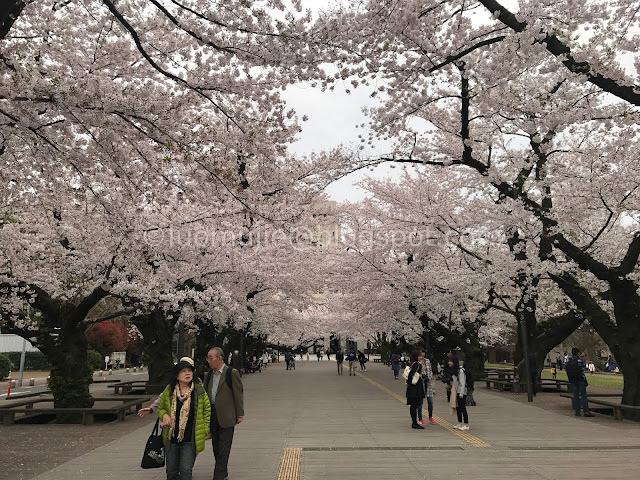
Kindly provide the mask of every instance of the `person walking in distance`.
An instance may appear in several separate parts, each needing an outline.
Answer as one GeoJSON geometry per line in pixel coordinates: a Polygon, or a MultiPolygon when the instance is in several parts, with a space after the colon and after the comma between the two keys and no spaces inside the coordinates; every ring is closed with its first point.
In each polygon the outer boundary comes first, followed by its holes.
{"type": "Polygon", "coordinates": [[[209,350],[207,358],[210,369],[205,375],[204,382],[205,389],[209,396],[211,403],[211,414],[210,427],[215,464],[213,480],[228,480],[228,464],[233,438],[235,426],[241,423],[244,419],[243,385],[238,371],[224,364],[224,353],[220,347],[214,347],[209,350]]]}
{"type": "Polygon", "coordinates": [[[290,351],[286,351],[284,356],[286,365],[286,370],[289,370],[292,357],[292,355],[290,351]]]}
{"type": "Polygon", "coordinates": [[[400,355],[396,353],[395,353],[390,356],[391,366],[395,380],[398,380],[399,376],[400,364],[400,355]]]}
{"type": "Polygon", "coordinates": [[[568,360],[565,366],[567,377],[571,384],[573,391],[573,404],[576,416],[579,416],[582,408],[585,417],[593,417],[594,415],[590,412],[586,390],[587,383],[584,371],[584,361],[580,356],[580,349],[574,346],[571,351],[572,355],[568,360]]]}
{"type": "Polygon", "coordinates": [[[356,367],[356,362],[357,358],[355,353],[352,348],[345,359],[348,361],[349,369],[349,375],[355,375],[356,367]]]}
{"type": "Polygon", "coordinates": [[[340,348],[339,348],[336,353],[336,360],[338,372],[338,375],[343,375],[343,369],[344,355],[340,348]]]}
{"type": "Polygon", "coordinates": [[[448,360],[451,369],[452,381],[453,382],[457,398],[456,399],[456,409],[458,424],[454,426],[455,429],[462,430],[469,430],[468,413],[466,407],[466,397],[467,393],[466,380],[466,373],[463,367],[460,367],[457,360],[453,357],[448,360]]]}
{"type": "Polygon", "coordinates": [[[362,351],[358,350],[357,353],[357,357],[362,371],[366,371],[366,365],[365,365],[368,360],[367,358],[362,351]]]}

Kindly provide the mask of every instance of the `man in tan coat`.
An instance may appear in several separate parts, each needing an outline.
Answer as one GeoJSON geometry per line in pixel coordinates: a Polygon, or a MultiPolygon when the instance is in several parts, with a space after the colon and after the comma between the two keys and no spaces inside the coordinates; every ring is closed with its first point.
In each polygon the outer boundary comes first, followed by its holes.
{"type": "Polygon", "coordinates": [[[210,428],[214,456],[216,461],[213,480],[228,480],[228,462],[231,449],[235,425],[239,424],[244,420],[243,387],[239,371],[224,364],[224,351],[219,347],[214,347],[209,350],[207,357],[208,363],[211,369],[205,374],[204,385],[211,403],[211,417],[210,428]]]}

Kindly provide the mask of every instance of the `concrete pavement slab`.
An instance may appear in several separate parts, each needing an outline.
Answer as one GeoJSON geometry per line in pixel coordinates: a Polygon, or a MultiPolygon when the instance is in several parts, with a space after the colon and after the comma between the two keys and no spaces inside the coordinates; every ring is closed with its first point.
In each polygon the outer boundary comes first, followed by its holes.
{"type": "MultiPolygon", "coordinates": [[[[297,360],[296,370],[286,371],[284,363],[271,365],[263,372],[244,376],[246,419],[236,430],[230,463],[230,478],[234,480],[278,480],[281,459],[286,448],[301,449],[299,476],[300,480],[343,479],[357,480],[386,479],[449,479],[458,475],[478,479],[514,478],[523,479],[577,479],[640,478],[640,467],[637,460],[640,449],[640,425],[606,419],[593,422],[586,418],[561,415],[513,400],[510,394],[489,392],[479,387],[475,394],[478,405],[469,409],[471,431],[464,435],[450,427],[456,420],[449,415],[443,385],[436,383],[435,412],[440,425],[427,425],[424,430],[411,430],[408,408],[403,402],[404,381],[394,381],[389,367],[370,362],[367,372],[359,372],[357,376],[337,375],[335,363],[297,360]]],[[[144,445],[152,427],[152,418],[146,426],[34,478],[39,480],[112,479],[144,480],[166,478],[163,469],[143,470],[139,468],[144,445]]],[[[214,461],[209,442],[205,451],[198,456],[194,469],[194,480],[211,478],[214,461]]]]}

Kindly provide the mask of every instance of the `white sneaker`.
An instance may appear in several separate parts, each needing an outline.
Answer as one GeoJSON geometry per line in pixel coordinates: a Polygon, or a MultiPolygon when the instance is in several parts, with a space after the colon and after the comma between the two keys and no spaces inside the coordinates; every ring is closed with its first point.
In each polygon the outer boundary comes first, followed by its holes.
{"type": "Polygon", "coordinates": [[[462,430],[467,431],[469,430],[469,426],[467,425],[463,425],[459,427],[459,430],[464,431],[462,430]]]}
{"type": "Polygon", "coordinates": [[[461,429],[461,424],[457,424],[452,427],[455,429],[461,429]]]}

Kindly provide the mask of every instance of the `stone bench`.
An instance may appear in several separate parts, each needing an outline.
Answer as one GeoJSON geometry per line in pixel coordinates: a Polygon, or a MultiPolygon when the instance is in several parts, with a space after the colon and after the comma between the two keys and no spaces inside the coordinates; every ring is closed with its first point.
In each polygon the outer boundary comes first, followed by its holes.
{"type": "MultiPolygon", "coordinates": [[[[610,401],[600,399],[595,396],[588,396],[587,394],[589,404],[601,405],[613,411],[613,416],[615,420],[624,420],[624,412],[633,412],[640,415],[640,406],[627,405],[610,401]]],[[[562,397],[571,399],[572,407],[574,409],[573,403],[574,395],[565,394],[561,394],[562,397]]]]}
{"type": "Polygon", "coordinates": [[[501,391],[505,391],[505,389],[513,390],[513,383],[511,380],[499,379],[485,377],[477,380],[486,383],[486,388],[491,390],[493,384],[495,388],[501,391]]]}

